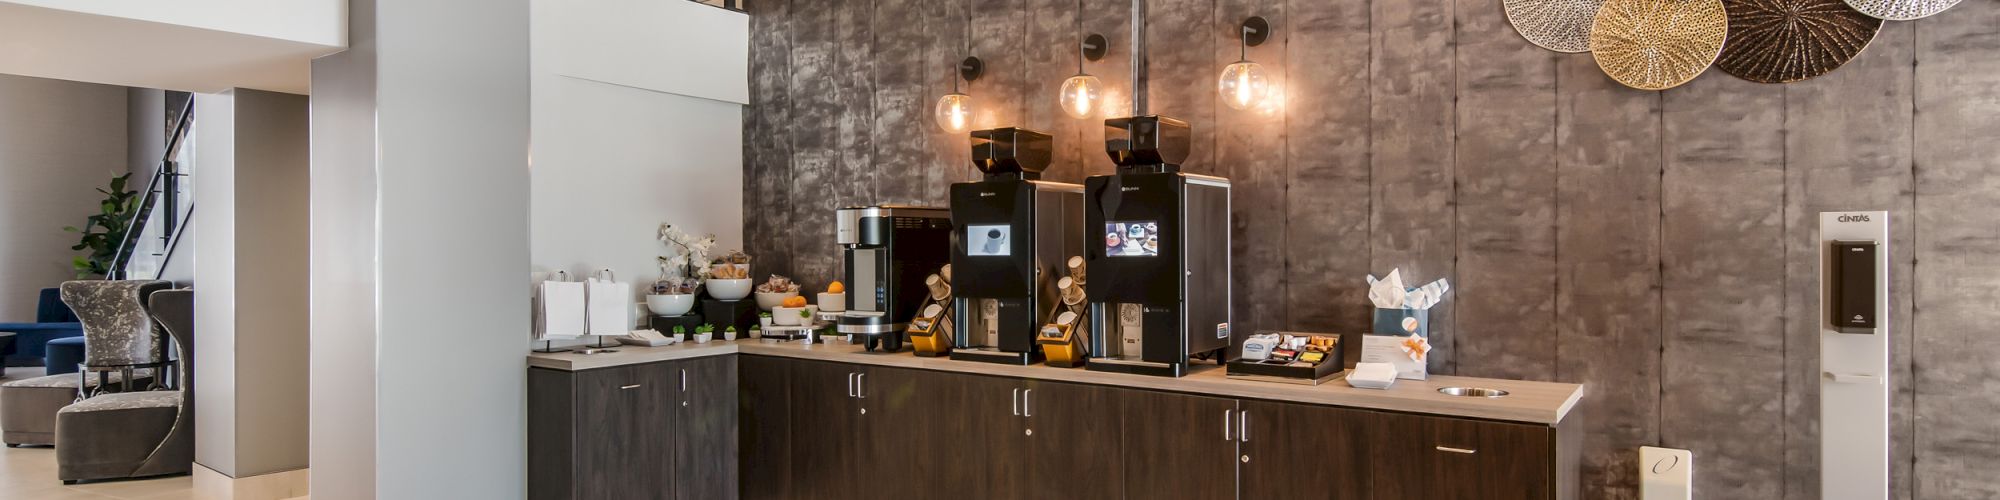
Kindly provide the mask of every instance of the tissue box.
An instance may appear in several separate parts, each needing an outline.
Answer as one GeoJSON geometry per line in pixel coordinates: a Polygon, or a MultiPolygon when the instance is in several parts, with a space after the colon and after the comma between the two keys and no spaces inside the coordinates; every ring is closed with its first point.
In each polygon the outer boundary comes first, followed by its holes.
{"type": "Polygon", "coordinates": [[[1389,309],[1377,308],[1375,310],[1372,333],[1380,335],[1408,336],[1412,335],[1428,337],[1428,309],[1389,309]]]}
{"type": "Polygon", "coordinates": [[[1394,366],[1398,379],[1427,380],[1427,367],[1425,362],[1413,360],[1401,348],[1401,343],[1408,336],[1386,335],[1364,335],[1362,352],[1360,362],[1369,363],[1388,363],[1394,366]]]}

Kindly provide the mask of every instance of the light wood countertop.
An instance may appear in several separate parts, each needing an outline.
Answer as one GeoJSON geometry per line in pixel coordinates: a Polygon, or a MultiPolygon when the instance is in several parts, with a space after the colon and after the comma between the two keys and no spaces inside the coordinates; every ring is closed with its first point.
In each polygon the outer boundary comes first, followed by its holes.
{"type": "Polygon", "coordinates": [[[1229,379],[1221,365],[1201,364],[1188,376],[1176,378],[1088,371],[1081,368],[1065,369],[1042,365],[1016,366],[913,356],[907,352],[890,354],[865,352],[860,346],[841,342],[808,345],[796,342],[741,340],[732,342],[716,341],[705,344],[684,343],[662,347],[618,346],[618,352],[589,355],[570,353],[530,353],[527,363],[532,367],[574,371],[738,353],[892,367],[1090,384],[1223,397],[1243,398],[1552,425],[1561,421],[1583,396],[1584,386],[1576,384],[1433,375],[1427,380],[1399,380],[1388,390],[1357,389],[1338,379],[1313,386],[1229,379]],[[1459,397],[1442,394],[1436,389],[1454,386],[1479,387],[1506,390],[1510,395],[1498,398],[1459,397]]]}

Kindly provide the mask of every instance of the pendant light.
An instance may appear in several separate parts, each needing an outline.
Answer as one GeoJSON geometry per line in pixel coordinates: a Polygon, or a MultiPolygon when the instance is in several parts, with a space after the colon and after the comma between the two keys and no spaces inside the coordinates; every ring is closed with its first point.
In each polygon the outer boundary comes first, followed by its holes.
{"type": "Polygon", "coordinates": [[[960,80],[969,83],[979,78],[983,69],[983,61],[970,55],[970,38],[971,8],[968,2],[964,30],[965,44],[962,49],[966,57],[957,65],[951,93],[942,96],[935,107],[935,118],[940,128],[951,133],[965,133],[971,128],[973,119],[973,101],[972,97],[960,91],[960,80]]]}
{"type": "Polygon", "coordinates": [[[1261,66],[1247,58],[1247,47],[1260,45],[1267,39],[1269,32],[1268,22],[1262,17],[1254,16],[1244,20],[1241,26],[1240,58],[1238,62],[1226,66],[1218,80],[1218,90],[1223,103],[1233,109],[1241,110],[1254,108],[1261,104],[1271,93],[1266,74],[1261,66]]]}
{"type": "Polygon", "coordinates": [[[943,130],[953,133],[965,133],[972,127],[973,98],[959,90],[959,81],[971,82],[979,78],[984,64],[977,57],[967,57],[958,64],[953,84],[953,91],[940,98],[935,109],[935,116],[938,124],[943,130]]]}
{"type": "MultiPolygon", "coordinates": [[[[1104,36],[1093,33],[1083,37],[1079,44],[1078,73],[1064,82],[1059,91],[1059,104],[1064,113],[1072,118],[1083,119],[1090,118],[1099,111],[1102,86],[1101,81],[1084,70],[1085,61],[1097,61],[1104,56],[1108,45],[1104,36]]],[[[1083,3],[1079,0],[1076,15],[1078,33],[1082,34],[1083,3]]]]}

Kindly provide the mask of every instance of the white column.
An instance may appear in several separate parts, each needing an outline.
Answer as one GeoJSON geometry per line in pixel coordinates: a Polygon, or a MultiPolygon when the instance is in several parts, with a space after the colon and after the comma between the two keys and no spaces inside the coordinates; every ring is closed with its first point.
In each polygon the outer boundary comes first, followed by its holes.
{"type": "Polygon", "coordinates": [[[528,32],[526,0],[445,0],[422,2],[350,1],[350,50],[314,61],[312,200],[312,467],[315,499],[522,498],[525,494],[525,337],[528,332],[528,32]]]}

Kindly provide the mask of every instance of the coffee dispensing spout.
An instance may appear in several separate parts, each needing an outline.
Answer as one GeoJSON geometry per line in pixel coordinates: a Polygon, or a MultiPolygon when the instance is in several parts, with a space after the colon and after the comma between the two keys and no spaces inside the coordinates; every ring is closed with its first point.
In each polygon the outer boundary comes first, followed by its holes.
{"type": "Polygon", "coordinates": [[[1052,136],[1028,129],[1008,127],[971,132],[972,161],[990,180],[998,178],[1030,180],[1039,179],[1041,173],[1048,168],[1052,160],[1052,136]]]}
{"type": "Polygon", "coordinates": [[[1118,166],[1119,173],[1177,172],[1190,153],[1191,129],[1186,122],[1173,118],[1156,115],[1139,116],[1107,119],[1105,123],[1106,152],[1118,166]]]}

